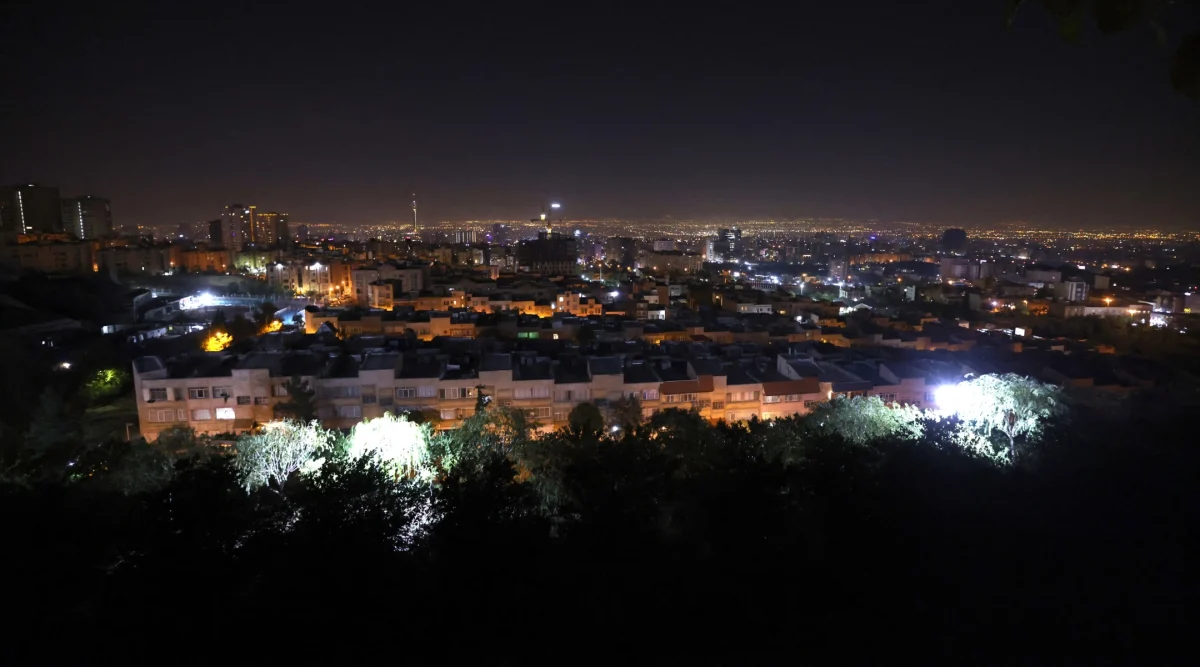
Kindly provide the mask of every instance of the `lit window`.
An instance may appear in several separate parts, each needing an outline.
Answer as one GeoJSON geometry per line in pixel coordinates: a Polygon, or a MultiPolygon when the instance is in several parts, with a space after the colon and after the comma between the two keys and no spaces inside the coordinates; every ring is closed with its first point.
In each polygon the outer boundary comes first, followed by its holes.
{"type": "Polygon", "coordinates": [[[216,419],[221,420],[231,420],[235,419],[235,408],[216,408],[216,419]]]}

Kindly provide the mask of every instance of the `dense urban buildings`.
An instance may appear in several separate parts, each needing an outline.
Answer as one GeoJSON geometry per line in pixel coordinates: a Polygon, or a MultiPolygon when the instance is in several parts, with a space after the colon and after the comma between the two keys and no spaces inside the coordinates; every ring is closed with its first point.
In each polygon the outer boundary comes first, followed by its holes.
{"type": "Polygon", "coordinates": [[[1187,660],[1199,615],[1200,452],[1189,416],[1200,410],[1200,31],[1200,0],[856,2],[582,5],[410,3],[282,9],[259,3],[5,3],[2,34],[4,155],[0,163],[0,517],[6,615],[2,664],[205,663],[389,664],[557,662],[723,664],[1171,664],[1187,660]]]}

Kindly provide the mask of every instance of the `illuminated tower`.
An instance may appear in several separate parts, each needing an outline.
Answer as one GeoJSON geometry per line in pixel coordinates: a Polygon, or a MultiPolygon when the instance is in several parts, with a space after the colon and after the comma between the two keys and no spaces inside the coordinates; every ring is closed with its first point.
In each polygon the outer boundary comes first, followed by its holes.
{"type": "Polygon", "coordinates": [[[109,199],[88,195],[62,199],[62,217],[65,230],[82,240],[87,240],[111,236],[113,232],[113,223],[109,199]]]}
{"type": "Polygon", "coordinates": [[[418,236],[417,211],[417,204],[414,192],[413,197],[412,205],[413,219],[413,229],[412,234],[414,237],[418,236]]]}

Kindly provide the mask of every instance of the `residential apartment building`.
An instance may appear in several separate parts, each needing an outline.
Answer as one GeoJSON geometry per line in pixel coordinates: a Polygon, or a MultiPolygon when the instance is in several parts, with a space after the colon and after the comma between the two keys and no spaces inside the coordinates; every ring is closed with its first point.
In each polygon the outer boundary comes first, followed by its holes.
{"type": "Polygon", "coordinates": [[[101,269],[127,275],[144,274],[155,275],[170,274],[183,264],[183,252],[181,246],[170,244],[157,244],[153,245],[134,245],[102,248],[97,253],[97,263],[101,269]]]}
{"type": "MultiPolygon", "coordinates": [[[[730,360],[720,355],[684,359],[665,357],[646,359],[566,353],[553,357],[531,350],[458,354],[434,349],[400,350],[385,347],[354,354],[326,351],[255,352],[239,355],[216,353],[169,361],[156,357],[140,357],[133,365],[141,434],[150,439],[170,426],[185,425],[208,434],[243,432],[274,418],[276,405],[289,399],[284,383],[297,376],[315,390],[319,418],[330,428],[349,428],[359,421],[391,412],[421,411],[438,418],[438,428],[454,428],[474,412],[479,390],[492,397],[498,405],[524,409],[547,430],[564,426],[572,409],[587,401],[605,410],[621,397],[638,397],[645,417],[665,408],[693,410],[712,422],[783,418],[808,412],[831,397],[876,395],[891,403],[927,404],[930,399],[924,374],[906,365],[867,364],[860,368],[846,368],[798,354],[730,360]]],[[[452,328],[447,317],[440,326],[452,328]]]]}
{"type": "Polygon", "coordinates": [[[28,242],[12,244],[0,244],[0,256],[13,265],[23,269],[49,273],[93,273],[100,267],[95,263],[94,246],[92,242],[82,241],[33,240],[28,242]]]}
{"type": "Polygon", "coordinates": [[[371,284],[383,281],[392,281],[390,291],[395,299],[400,295],[414,294],[426,288],[429,283],[429,266],[414,266],[386,263],[371,267],[351,269],[349,289],[355,303],[364,307],[371,304],[371,296],[368,288],[371,284]]]}
{"type": "Polygon", "coordinates": [[[183,270],[190,273],[224,273],[229,271],[231,255],[230,251],[222,248],[183,250],[180,254],[180,265],[183,270]]]}
{"type": "Polygon", "coordinates": [[[645,258],[639,262],[640,268],[658,275],[665,275],[672,272],[686,272],[695,273],[703,268],[704,258],[700,254],[675,250],[656,251],[647,254],[645,258]]]}

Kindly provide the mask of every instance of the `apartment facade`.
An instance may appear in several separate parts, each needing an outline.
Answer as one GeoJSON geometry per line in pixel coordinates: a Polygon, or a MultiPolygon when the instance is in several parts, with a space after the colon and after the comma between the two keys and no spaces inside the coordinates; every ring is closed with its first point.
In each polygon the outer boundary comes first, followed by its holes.
{"type": "Polygon", "coordinates": [[[488,353],[466,360],[431,350],[400,352],[380,348],[359,354],[316,352],[253,352],[241,355],[209,354],[170,363],[158,357],[141,357],[132,364],[141,433],[150,440],[171,426],[187,426],[206,434],[242,433],[275,418],[277,405],[289,400],[285,383],[297,376],[315,391],[318,417],[329,428],[349,428],[362,420],[381,416],[386,412],[422,412],[436,418],[437,428],[454,428],[474,413],[479,390],[492,397],[498,405],[523,409],[547,431],[565,426],[572,409],[588,401],[605,410],[622,397],[638,397],[645,417],[668,407],[695,411],[710,422],[783,418],[808,412],[833,396],[876,395],[891,403],[925,403],[929,395],[922,378],[908,368],[896,373],[882,367],[871,380],[828,364],[803,357],[779,355],[773,364],[767,359],[733,363],[716,358],[635,360],[612,356],[592,357],[574,354],[553,359],[530,352],[488,353]]]}

